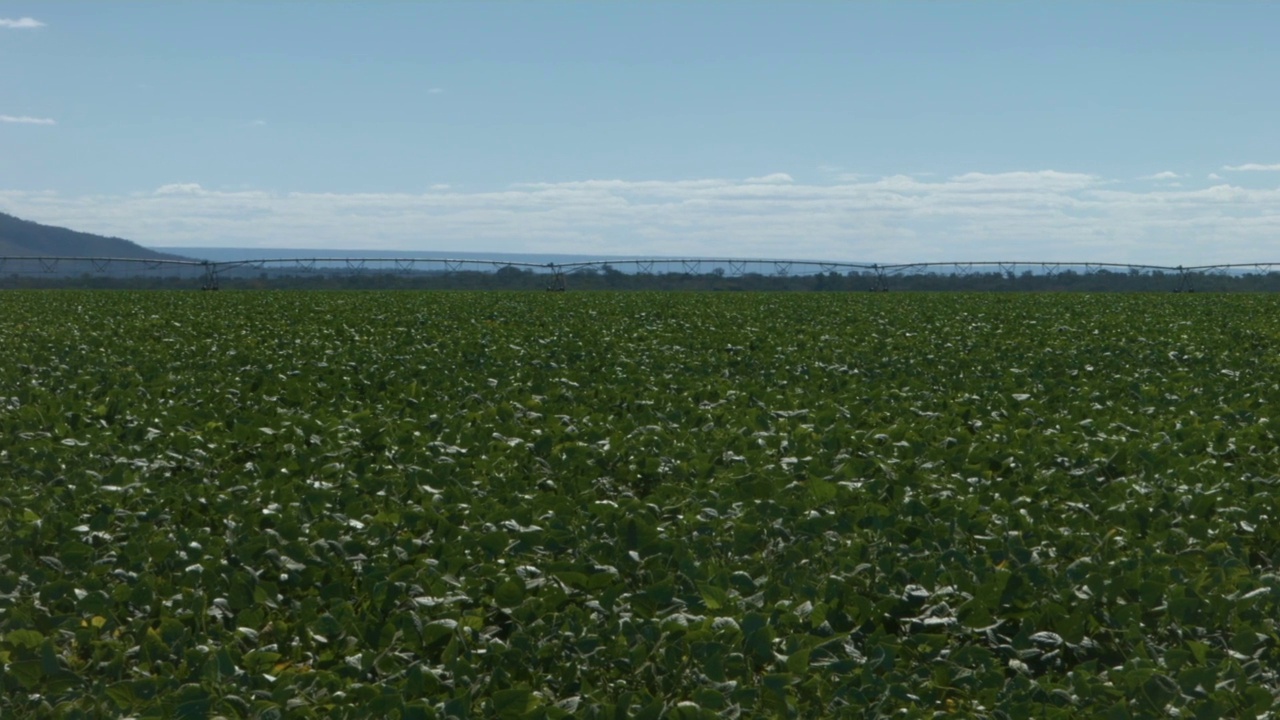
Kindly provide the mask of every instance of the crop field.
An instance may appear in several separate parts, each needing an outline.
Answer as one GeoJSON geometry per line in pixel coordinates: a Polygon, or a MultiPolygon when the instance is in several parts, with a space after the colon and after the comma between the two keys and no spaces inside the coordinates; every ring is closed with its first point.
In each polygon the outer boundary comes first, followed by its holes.
{"type": "Polygon", "coordinates": [[[1271,717],[1280,691],[1280,526],[1277,521],[1280,298],[1268,295],[1086,295],[128,292],[17,292],[0,293],[0,717],[448,718],[993,717],[1271,717]]]}

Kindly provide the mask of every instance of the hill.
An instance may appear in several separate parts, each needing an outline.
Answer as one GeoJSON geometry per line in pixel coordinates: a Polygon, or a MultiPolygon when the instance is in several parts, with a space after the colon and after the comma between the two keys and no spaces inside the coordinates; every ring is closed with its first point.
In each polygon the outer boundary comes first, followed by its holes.
{"type": "Polygon", "coordinates": [[[158,252],[121,238],[109,237],[28,221],[0,212],[0,256],[108,257],[156,260],[163,259],[187,259],[182,256],[158,252]]]}

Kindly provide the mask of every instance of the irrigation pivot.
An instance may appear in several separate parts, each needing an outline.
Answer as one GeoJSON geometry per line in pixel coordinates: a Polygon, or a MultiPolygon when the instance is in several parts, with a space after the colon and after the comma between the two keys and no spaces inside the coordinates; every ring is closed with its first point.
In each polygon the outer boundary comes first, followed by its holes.
{"type": "Polygon", "coordinates": [[[840,279],[842,288],[883,292],[893,289],[931,289],[942,280],[957,288],[966,287],[965,280],[983,279],[982,289],[1074,289],[1069,285],[1084,277],[1118,276],[1152,278],[1145,288],[1193,293],[1198,283],[1211,278],[1272,278],[1280,290],[1280,262],[1186,265],[1165,265],[1101,262],[1023,261],[949,261],[898,263],[870,263],[816,260],[717,258],[622,258],[542,263],[502,259],[431,257],[288,257],[218,261],[170,259],[158,260],[109,257],[0,256],[0,282],[24,278],[62,279],[69,282],[77,278],[146,279],[193,279],[204,289],[217,290],[228,280],[270,282],[288,278],[343,277],[446,277],[469,273],[498,275],[516,273],[544,277],[539,285],[550,291],[564,291],[590,275],[630,279],[630,286],[641,286],[643,279],[662,278],[770,279],[779,281],[806,277],[840,279]],[[999,288],[991,283],[1002,279],[1007,282],[999,288]]]}

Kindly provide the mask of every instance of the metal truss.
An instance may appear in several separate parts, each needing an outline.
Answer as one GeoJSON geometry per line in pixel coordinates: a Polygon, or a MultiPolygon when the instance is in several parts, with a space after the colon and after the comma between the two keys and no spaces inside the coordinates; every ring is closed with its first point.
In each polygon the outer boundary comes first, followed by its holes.
{"type": "Polygon", "coordinates": [[[869,263],[805,260],[725,258],[623,258],[554,263],[539,263],[492,259],[401,257],[397,258],[351,257],[274,258],[213,262],[197,260],[44,256],[0,256],[0,275],[153,275],[168,271],[185,272],[202,278],[204,288],[217,289],[222,279],[254,272],[274,274],[384,274],[407,275],[422,273],[496,272],[506,269],[544,274],[549,277],[548,290],[566,290],[570,276],[611,271],[643,275],[666,274],[694,275],[711,273],[728,277],[759,276],[785,278],[827,275],[865,278],[868,290],[884,292],[914,276],[970,277],[984,274],[1011,279],[1028,276],[1064,278],[1071,274],[1121,273],[1168,276],[1174,292],[1193,292],[1195,280],[1207,275],[1280,274],[1280,263],[1261,262],[1182,266],[1100,262],[1026,261],[961,261],[905,263],[869,263]]]}

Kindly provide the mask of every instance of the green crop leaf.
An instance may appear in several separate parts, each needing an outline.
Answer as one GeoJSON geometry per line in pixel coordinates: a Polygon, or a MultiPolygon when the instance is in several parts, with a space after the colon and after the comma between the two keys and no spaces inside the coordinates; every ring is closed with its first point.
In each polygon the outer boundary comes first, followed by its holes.
{"type": "Polygon", "coordinates": [[[532,700],[532,691],[525,686],[496,691],[493,695],[492,704],[492,715],[503,720],[517,720],[524,717],[526,713],[530,708],[532,700]]]}
{"type": "Polygon", "coordinates": [[[203,687],[193,684],[188,684],[180,687],[176,694],[176,704],[175,713],[176,717],[193,719],[207,717],[212,703],[212,697],[203,687]]]}
{"type": "Polygon", "coordinates": [[[38,660],[24,660],[8,663],[5,668],[5,672],[18,680],[23,687],[29,690],[34,690],[39,688],[44,675],[42,668],[42,663],[38,660]]]}
{"type": "Polygon", "coordinates": [[[515,580],[507,580],[499,585],[494,592],[494,598],[496,603],[501,607],[510,608],[518,606],[523,602],[525,595],[525,588],[523,582],[515,580]]]}
{"type": "Polygon", "coordinates": [[[422,634],[422,640],[424,645],[430,645],[445,638],[452,636],[456,631],[459,626],[457,620],[447,619],[443,619],[430,622],[423,627],[422,634]]]}
{"type": "Polygon", "coordinates": [[[707,608],[711,610],[718,610],[729,606],[730,600],[726,592],[721,588],[705,583],[700,583],[698,586],[702,599],[707,608]]]}
{"type": "Polygon", "coordinates": [[[35,630],[12,630],[5,634],[5,641],[13,646],[30,650],[34,650],[43,644],[45,639],[43,634],[35,630]]]}

